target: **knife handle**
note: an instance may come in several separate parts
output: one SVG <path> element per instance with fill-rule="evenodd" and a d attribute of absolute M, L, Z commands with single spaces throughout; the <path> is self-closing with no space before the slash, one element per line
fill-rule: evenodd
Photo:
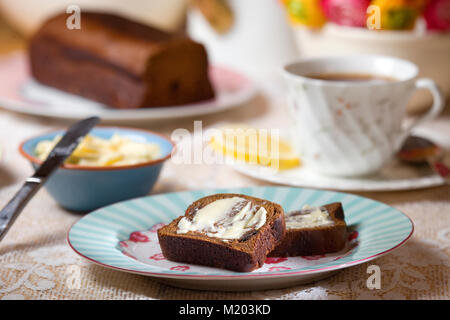
<path fill-rule="evenodd" d="M 23 209 L 29 201 L 36 193 L 40 188 L 42 181 L 38 178 L 31 177 L 27 181 L 20 189 L 15 195 L 8 203 L 0 212 L 0 241 L 1 241 L 19 214 Z"/>

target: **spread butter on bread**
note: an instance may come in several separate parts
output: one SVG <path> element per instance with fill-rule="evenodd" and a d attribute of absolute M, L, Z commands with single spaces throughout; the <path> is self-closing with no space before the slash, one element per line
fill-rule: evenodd
<path fill-rule="evenodd" d="M 344 213 L 341 203 L 332 203 L 319 207 L 306 207 L 301 210 L 285 213 L 286 234 L 281 243 L 268 255 L 272 257 L 303 256 L 318 255 L 340 251 L 345 247 L 347 238 L 347 227 L 344 218 Z"/>
<path fill-rule="evenodd" d="M 267 256 L 282 239 L 286 231 L 283 208 L 279 205 L 269 201 L 240 194 L 215 194 L 200 199 L 191 204 L 187 209 L 184 216 L 179 217 L 158 230 L 158 238 L 163 255 L 169 260 L 227 269 L 242 272 L 251 271 L 262 266 Z"/>

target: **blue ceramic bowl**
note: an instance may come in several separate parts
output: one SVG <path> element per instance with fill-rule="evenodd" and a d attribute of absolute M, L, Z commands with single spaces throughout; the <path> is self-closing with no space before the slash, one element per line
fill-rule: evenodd
<path fill-rule="evenodd" d="M 146 195 L 151 191 L 159 175 L 165 160 L 170 157 L 174 146 L 169 139 L 151 131 L 120 127 L 96 127 L 88 134 L 107 139 L 116 133 L 123 137 L 127 137 L 135 141 L 156 143 L 160 146 L 161 157 L 152 161 L 133 165 L 109 167 L 95 167 L 66 164 L 54 172 L 45 185 L 47 190 L 62 207 L 74 211 L 87 212 L 120 201 Z M 29 139 L 23 142 L 19 148 L 20 153 L 31 162 L 35 170 L 42 162 L 35 156 L 35 149 L 38 143 L 44 140 L 52 140 L 55 136 L 64 134 L 64 130 L 58 130 Z"/>

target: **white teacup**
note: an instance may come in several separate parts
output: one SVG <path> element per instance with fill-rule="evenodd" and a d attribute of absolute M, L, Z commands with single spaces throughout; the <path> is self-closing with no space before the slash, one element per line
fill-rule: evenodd
<path fill-rule="evenodd" d="M 399 149 L 406 138 L 414 127 L 437 116 L 444 107 L 442 94 L 433 80 L 424 78 L 416 80 L 418 72 L 417 66 L 408 61 L 392 57 L 372 55 L 356 55 L 352 56 L 322 57 L 302 60 L 285 66 L 283 72 L 288 88 L 288 102 L 294 123 L 292 132 L 294 141 L 304 163 L 319 173 L 340 176 L 355 176 L 369 174 L 375 172 L 385 165 Z M 405 126 L 404 121 L 407 103 L 414 90 L 420 88 L 428 88 L 433 96 L 433 104 L 427 113 L 421 116 L 413 123 Z M 391 81 L 335 81 L 315 79 L 307 76 L 327 74 L 352 74 L 369 75 L 394 79 Z"/>

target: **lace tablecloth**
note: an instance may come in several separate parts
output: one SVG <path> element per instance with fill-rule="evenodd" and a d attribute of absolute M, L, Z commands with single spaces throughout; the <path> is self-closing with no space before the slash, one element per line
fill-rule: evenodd
<path fill-rule="evenodd" d="M 415 232 L 411 239 L 402 247 L 385 256 L 370 262 L 345 269 L 332 277 L 312 284 L 277 290 L 246 292 L 218 292 L 181 289 L 162 284 L 151 278 L 112 270 L 89 263 L 75 254 L 66 243 L 66 231 L 81 215 L 65 211 L 59 207 L 45 190 L 40 191 L 25 209 L 0 245 L 0 299 L 445 299 L 449 299 L 450 251 L 450 185 L 421 190 L 358 194 L 384 202 L 406 213 L 415 222 Z M 5 204 L 32 171 L 30 165 L 18 153 L 17 148 L 21 140 L 45 130 L 66 125 L 60 122 L 14 114 L 0 110 L 0 145 L 2 149 L 2 159 L 0 163 L 0 204 Z M 238 187 L 268 184 L 241 175 L 224 165 L 177 165 L 169 161 L 165 166 L 153 193 L 168 192 L 217 187 Z M 266 89 L 250 103 L 237 109 L 203 118 L 203 128 L 210 127 L 224 121 L 249 123 L 257 126 L 282 127 L 287 121 L 283 98 Z M 140 123 L 140 127 L 160 131 L 169 135 L 176 127 L 192 130 L 194 118 L 172 122 Z M 450 144 L 450 116 L 448 111 L 426 128 L 436 133 L 439 142 Z M 368 276 L 367 267 L 371 264 L 377 264 L 381 270 L 381 289 L 369 290 L 366 285 Z M 80 285 L 76 287 L 69 285 L 75 269 L 79 273 Z"/>

